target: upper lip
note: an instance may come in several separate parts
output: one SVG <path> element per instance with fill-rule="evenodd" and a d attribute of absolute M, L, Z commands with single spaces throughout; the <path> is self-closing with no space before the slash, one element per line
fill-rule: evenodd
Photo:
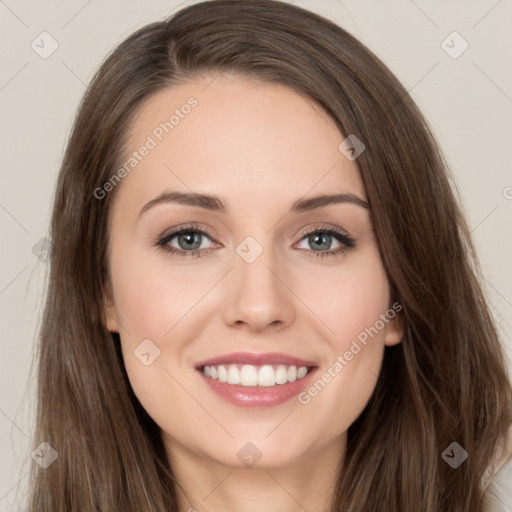
<path fill-rule="evenodd" d="M 212 366 L 226 364 L 248 364 L 258 366 L 266 364 L 273 364 L 294 365 L 298 367 L 313 367 L 317 365 L 315 362 L 302 359 L 282 353 L 262 353 L 240 352 L 235 352 L 228 354 L 222 355 L 206 360 L 201 361 L 196 364 L 196 368 L 201 368 L 205 366 Z"/>

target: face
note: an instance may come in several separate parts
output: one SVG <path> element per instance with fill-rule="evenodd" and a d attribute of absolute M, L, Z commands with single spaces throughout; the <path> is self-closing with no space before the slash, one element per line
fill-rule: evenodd
<path fill-rule="evenodd" d="M 345 443 L 347 429 L 361 413 L 374 390 L 385 347 L 399 342 L 402 334 L 397 307 L 390 304 L 390 290 L 372 228 L 365 190 L 355 161 L 349 160 L 338 148 L 344 137 L 321 108 L 284 86 L 254 82 L 233 76 L 210 76 L 169 88 L 148 99 L 134 120 L 123 165 L 127 164 L 110 214 L 109 257 L 110 283 L 105 305 L 107 329 L 119 333 L 126 370 L 137 398 L 161 429 L 168 455 L 196 457 L 237 468 L 259 458 L 258 467 L 284 467 L 326 453 L 338 453 Z M 336 200 L 313 200 L 322 196 L 337 196 Z"/>

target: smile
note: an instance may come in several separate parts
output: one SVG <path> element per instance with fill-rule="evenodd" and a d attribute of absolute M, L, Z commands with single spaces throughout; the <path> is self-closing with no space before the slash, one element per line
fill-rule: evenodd
<path fill-rule="evenodd" d="M 208 388 L 225 401 L 240 407 L 273 407 L 284 403 L 294 398 L 308 386 L 318 369 L 318 365 L 315 361 L 301 359 L 287 354 L 277 353 L 265 353 L 237 352 L 220 356 L 199 362 L 195 366 L 198 373 Z"/>

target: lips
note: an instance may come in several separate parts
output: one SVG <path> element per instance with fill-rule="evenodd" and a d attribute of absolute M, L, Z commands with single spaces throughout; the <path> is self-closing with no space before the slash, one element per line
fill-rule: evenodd
<path fill-rule="evenodd" d="M 225 400 L 238 406 L 247 407 L 272 407 L 283 403 L 291 399 L 302 391 L 311 381 L 318 367 L 315 362 L 280 353 L 271 353 L 259 354 L 244 352 L 238 352 L 209 359 L 197 363 L 196 369 L 200 374 L 202 379 L 213 392 Z"/>

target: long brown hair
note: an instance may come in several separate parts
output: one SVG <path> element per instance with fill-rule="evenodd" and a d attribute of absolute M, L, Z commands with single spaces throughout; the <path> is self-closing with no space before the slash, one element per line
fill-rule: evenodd
<path fill-rule="evenodd" d="M 113 176 L 122 161 L 123 148 L 135 112 L 153 94 L 198 74 L 227 72 L 287 86 L 314 100 L 326 110 L 344 135 L 355 134 L 367 148 L 356 160 L 366 189 L 374 229 L 394 299 L 403 305 L 405 332 L 402 343 L 386 349 L 377 387 L 365 410 L 348 431 L 348 450 L 339 470 L 331 511 L 474 512 L 481 511 L 482 478 L 512 420 L 510 387 L 495 326 L 479 284 L 481 276 L 467 226 L 450 185 L 447 167 L 426 121 L 402 85 L 374 54 L 341 27 L 294 5 L 272 0 L 216 0 L 187 7 L 168 19 L 145 26 L 123 41 L 104 61 L 83 98 L 60 170 L 52 217 L 49 285 L 40 337 L 37 420 L 34 447 L 45 441 L 55 449 L 59 458 L 45 470 L 34 463 L 28 512 L 145 511 L 149 512 L 178 511 L 176 484 L 156 425 L 133 395 L 121 356 L 119 335 L 108 333 L 103 324 L 103 299 L 108 280 L 107 255 L 109 210 L 120 186 L 100 199 L 93 193 Z M 456 470 L 446 463 L 440 454 L 455 441 L 470 455 Z"/>

